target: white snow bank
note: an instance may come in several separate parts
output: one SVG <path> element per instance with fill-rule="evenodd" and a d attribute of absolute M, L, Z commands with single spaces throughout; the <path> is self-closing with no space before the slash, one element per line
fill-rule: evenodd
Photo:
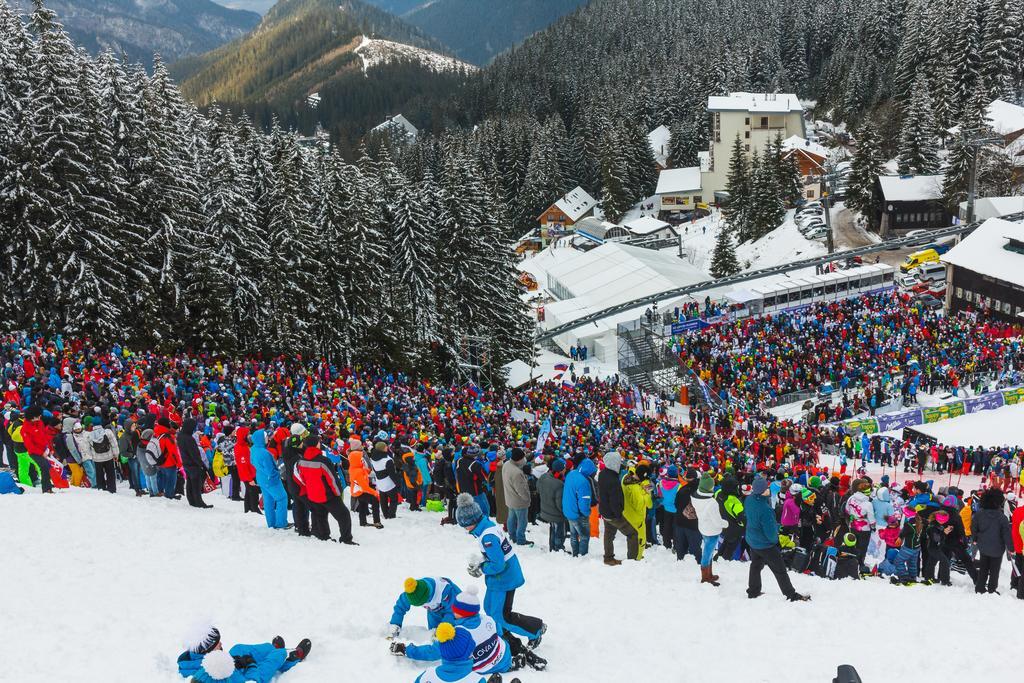
<path fill-rule="evenodd" d="M 429 50 L 391 41 L 379 39 L 373 39 L 363 36 L 360 44 L 355 50 L 362 60 L 364 73 L 369 69 L 379 65 L 399 60 L 409 60 L 418 61 L 425 66 L 436 72 L 440 72 L 461 70 L 467 72 L 477 71 L 478 67 L 449 56 L 443 55 Z"/>
<path fill-rule="evenodd" d="M 280 633 L 291 644 L 308 635 L 314 643 L 310 658 L 279 680 L 296 683 L 342 680 L 409 683 L 424 667 L 390 655 L 382 633 L 405 577 L 448 575 L 463 587 L 472 584 L 463 567 L 477 543 L 461 530 L 438 526 L 440 514 L 402 511 L 381 530 L 355 528 L 359 548 L 300 538 L 290 532 L 265 529 L 262 517 L 241 514 L 241 506 L 213 493 L 205 497 L 216 508 L 196 511 L 179 502 L 137 499 L 124 489 L 116 496 L 89 490 L 70 490 L 51 495 L 0 496 L 5 575 L 15 581 L 5 593 L 0 620 L 5 627 L 3 679 L 25 683 L 48 681 L 180 681 L 175 664 L 181 639 L 196 618 L 213 618 L 226 644 L 266 641 Z M 548 671 L 518 673 L 524 683 L 639 680 L 684 682 L 830 681 L 838 663 L 854 663 L 866 681 L 923 681 L 969 666 L 972 679 L 1013 681 L 1018 662 L 1012 657 L 978 657 L 991 649 L 992 634 L 1012 633 L 1020 623 L 1020 605 L 1005 592 L 1009 565 L 1003 563 L 1003 596 L 975 596 L 965 578 L 954 574 L 955 587 L 894 587 L 881 580 L 828 582 L 814 577 L 792 576 L 796 589 L 814 596 L 810 604 L 785 603 L 768 571 L 764 572 L 766 595 L 753 602 L 744 595 L 748 565 L 719 563 L 720 589 L 700 585 L 697 565 L 677 562 L 662 548 L 650 548 L 644 561 L 610 569 L 602 564 L 599 540 L 591 540 L 591 555 L 581 560 L 545 552 L 546 527 L 529 527 L 537 548 L 519 550 L 528 584 L 516 593 L 516 610 L 545 618 L 550 628 L 538 653 L 549 660 Z M 910 615 L 926 619 L 955 615 L 956 636 L 944 639 L 942 656 L 887 656 L 905 635 L 892 627 Z M 423 643 L 428 637 L 422 610 L 412 610 L 402 637 Z"/>

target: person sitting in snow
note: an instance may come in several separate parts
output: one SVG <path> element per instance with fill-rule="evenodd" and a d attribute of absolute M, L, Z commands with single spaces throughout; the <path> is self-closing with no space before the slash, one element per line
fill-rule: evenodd
<path fill-rule="evenodd" d="M 415 579 L 411 577 L 405 580 L 403 590 L 396 601 L 388 630 L 388 638 L 393 639 L 399 635 L 406 615 L 413 606 L 423 606 L 427 611 L 427 624 L 430 629 L 436 629 L 439 624 L 446 621 L 451 622 L 455 619 L 452 613 L 452 605 L 461 589 L 449 579 L 444 577 Z"/>
<path fill-rule="evenodd" d="M 473 671 L 473 652 L 475 645 L 473 637 L 467 629 L 445 622 L 437 628 L 436 638 L 438 643 L 438 650 L 442 663 L 423 672 L 415 679 L 414 683 L 502 683 L 501 674 L 492 674 L 488 679 Z M 520 683 L 518 677 L 509 683 Z"/>
<path fill-rule="evenodd" d="M 522 647 L 521 641 L 513 636 L 507 641 L 500 634 L 496 623 L 491 617 L 481 612 L 477 586 L 469 586 L 466 590 L 459 594 L 451 607 L 455 620 L 454 625 L 465 628 L 473 637 L 475 645 L 473 652 L 473 672 L 486 676 L 520 669 L 528 663 L 528 654 L 531 662 L 540 659 Z M 395 642 L 390 647 L 391 653 L 397 656 L 404 656 L 415 660 L 428 661 L 439 660 L 441 656 L 437 640 L 427 645 L 417 645 Z"/>
<path fill-rule="evenodd" d="M 307 657 L 311 648 L 311 640 L 303 639 L 291 652 L 287 651 L 282 636 L 276 636 L 271 643 L 252 645 L 237 644 L 228 651 L 224 652 L 219 630 L 213 626 L 200 628 L 187 644 L 188 649 L 179 656 L 177 661 L 179 674 L 193 683 L 212 683 L 216 682 L 241 683 L 249 681 L 257 683 L 269 683 L 276 674 L 286 672 Z"/>
<path fill-rule="evenodd" d="M 19 495 L 24 493 L 24 489 L 18 485 L 10 472 L 6 471 L 0 471 L 0 495 L 7 494 L 15 494 Z"/>

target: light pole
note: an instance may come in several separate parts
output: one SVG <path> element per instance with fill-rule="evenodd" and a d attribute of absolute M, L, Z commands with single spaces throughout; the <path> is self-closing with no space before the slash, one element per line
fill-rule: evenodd
<path fill-rule="evenodd" d="M 975 204 L 977 192 L 977 165 L 980 148 L 985 145 L 1003 143 L 1003 138 L 997 137 L 980 137 L 980 133 L 973 133 L 963 132 L 963 143 L 971 147 L 971 169 L 969 183 L 967 202 L 967 214 L 964 221 L 968 224 L 973 223 L 975 219 Z M 979 137 L 968 137 L 971 135 L 979 135 Z"/>

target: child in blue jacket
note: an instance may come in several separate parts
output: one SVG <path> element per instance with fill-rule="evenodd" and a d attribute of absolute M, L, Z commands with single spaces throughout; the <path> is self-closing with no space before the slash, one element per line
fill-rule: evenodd
<path fill-rule="evenodd" d="M 272 642 L 254 645 L 237 644 L 228 651 L 224 652 L 219 630 L 213 626 L 202 630 L 188 645 L 188 649 L 179 656 L 177 661 L 179 674 L 195 683 L 243 683 L 248 682 L 269 683 L 276 674 L 286 672 L 305 659 L 311 648 L 311 642 L 305 638 L 289 653 L 285 648 L 285 643 L 279 635 Z"/>

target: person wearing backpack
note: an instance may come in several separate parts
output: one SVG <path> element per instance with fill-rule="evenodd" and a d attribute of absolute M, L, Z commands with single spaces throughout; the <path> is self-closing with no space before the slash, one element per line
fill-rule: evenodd
<path fill-rule="evenodd" d="M 158 475 L 159 469 L 157 465 L 160 456 L 158 443 L 153 437 L 153 429 L 143 429 L 136 451 L 136 459 L 139 463 L 146 480 L 146 487 L 151 498 L 159 495 Z"/>
<path fill-rule="evenodd" d="M 176 499 L 181 497 L 175 493 L 179 462 L 179 458 L 170 419 L 166 417 L 161 417 L 157 421 L 153 431 L 159 453 L 157 461 L 159 469 L 158 476 L 158 487 L 161 494 L 168 499 Z"/>
<path fill-rule="evenodd" d="M 89 440 L 92 451 L 92 459 L 95 465 L 97 478 L 94 486 L 99 490 L 105 490 L 111 493 L 116 493 L 117 484 L 115 463 L 119 454 L 117 440 L 112 430 L 104 426 L 101 421 L 97 423 L 89 433 Z"/>
<path fill-rule="evenodd" d="M 682 561 L 687 554 L 692 554 L 699 565 L 701 557 L 701 536 L 699 531 L 697 514 L 692 502 L 692 495 L 697 491 L 699 475 L 693 467 L 687 469 L 684 475 L 684 484 L 678 488 L 675 499 L 676 517 L 674 524 L 674 544 L 677 560 Z"/>
<path fill-rule="evenodd" d="M 191 417 L 183 418 L 176 440 L 177 450 L 180 455 L 186 478 L 186 497 L 190 506 L 202 509 L 213 508 L 202 499 L 203 487 L 207 477 L 207 468 L 195 436 L 196 426 L 196 420 Z"/>

